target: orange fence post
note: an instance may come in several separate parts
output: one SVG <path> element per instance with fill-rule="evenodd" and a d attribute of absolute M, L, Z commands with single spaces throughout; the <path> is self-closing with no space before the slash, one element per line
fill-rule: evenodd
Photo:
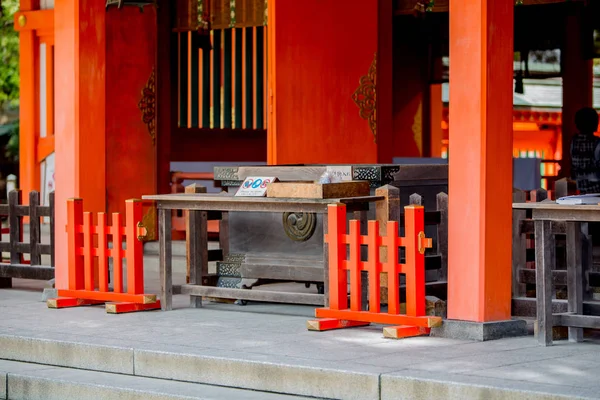
<path fill-rule="evenodd" d="M 108 283 L 108 277 L 109 275 L 107 257 L 108 257 L 107 234 L 107 221 L 106 214 L 101 212 L 102 213 L 98 213 L 98 222 L 97 226 L 98 238 L 98 248 L 97 248 L 99 271 L 99 290 L 103 292 L 109 292 Z"/>
<path fill-rule="evenodd" d="M 71 223 L 67 226 L 69 258 L 68 261 L 68 273 L 69 277 L 68 282 L 68 286 L 70 290 L 80 290 L 84 288 L 83 263 L 83 255 L 78 252 L 83 246 L 83 242 L 81 236 L 78 231 L 78 227 L 83 225 L 83 203 L 81 199 L 69 199 L 67 204 L 68 210 L 68 219 Z"/>
<path fill-rule="evenodd" d="M 379 235 L 379 221 L 369 221 L 368 224 L 368 264 L 369 286 L 369 311 L 376 313 L 380 313 L 380 276 L 381 268 L 379 247 L 381 244 L 381 239 Z"/>
<path fill-rule="evenodd" d="M 387 260 L 384 266 L 384 270 L 388 275 L 388 314 L 399 314 L 400 306 L 399 290 L 395 290 L 399 287 L 399 272 L 398 268 L 399 264 L 398 253 L 399 242 L 398 233 L 398 223 L 395 221 L 389 221 L 387 227 L 387 234 L 383 241 L 387 249 Z"/>
<path fill-rule="evenodd" d="M 85 290 L 90 291 L 94 290 L 94 275 L 93 268 L 92 245 L 93 244 L 92 237 L 92 214 L 89 212 L 84 212 L 83 217 L 83 244 L 84 270 L 84 276 Z M 81 249 L 76 249 L 77 252 Z"/>
<path fill-rule="evenodd" d="M 344 205 L 328 205 L 328 214 L 329 231 L 325 236 L 325 241 L 329 247 L 329 275 L 330 307 L 316 309 L 315 314 L 319 319 L 306 322 L 308 329 L 320 331 L 366 325 L 373 323 L 398 325 L 384 328 L 384 337 L 398 338 L 428 334 L 431 328 L 442 323 L 441 317 L 425 316 L 425 250 L 432 246 L 431 239 L 424 237 L 424 210 L 422 206 L 405 206 L 405 237 L 398 237 L 398 221 L 388 221 L 386 236 L 380 237 L 378 221 L 369 221 L 368 236 L 360 236 L 359 221 L 351 220 L 349 226 L 350 233 L 346 235 L 346 209 Z M 369 311 L 361 310 L 361 273 L 364 269 L 369 273 Z M 380 301 L 380 275 L 382 271 L 388 273 L 388 312 L 381 312 Z M 400 273 L 406 274 L 406 314 L 400 314 Z M 368 245 L 368 257 L 366 261 L 361 260 L 361 245 Z M 347 304 L 347 270 L 350 275 L 350 310 Z M 387 260 L 382 263 L 380 259 L 380 247 L 387 248 Z M 405 263 L 399 263 L 399 247 L 405 247 Z M 346 245 L 350 246 L 346 260 Z"/>
<path fill-rule="evenodd" d="M 360 266 L 361 262 L 360 229 L 358 220 L 350 220 L 350 234 L 348 238 L 348 241 L 350 249 L 349 255 L 348 268 L 350 271 L 351 299 L 351 310 L 356 311 L 360 311 L 362 301 L 361 294 L 361 270 Z"/>
<path fill-rule="evenodd" d="M 328 244 L 329 254 L 329 275 L 330 289 L 329 296 L 331 309 L 339 310 L 347 308 L 347 276 L 346 271 L 341 271 L 337 268 L 346 256 L 345 236 L 346 232 L 346 206 L 342 204 L 333 204 L 328 206 L 328 227 L 329 231 L 326 235 L 326 240 Z"/>
<path fill-rule="evenodd" d="M 111 232 L 113 240 L 112 254 L 113 264 L 114 291 L 118 293 L 122 293 L 123 289 L 122 250 L 122 230 L 121 215 L 118 213 L 112 213 L 112 221 Z"/>
<path fill-rule="evenodd" d="M 423 207 L 418 206 L 409 206 L 405 208 L 405 236 L 404 240 L 405 244 L 405 263 L 403 267 L 403 271 L 406 276 L 406 314 L 412 316 L 425 316 L 425 274 L 424 259 L 425 249 L 421 242 L 424 237 L 424 211 Z"/>
<path fill-rule="evenodd" d="M 142 201 L 127 200 L 126 226 L 122 226 L 121 215 L 115 212 L 112 216 L 112 227 L 107 225 L 108 218 L 105 213 L 98 213 L 97 224 L 93 226 L 93 213 L 83 212 L 82 199 L 70 199 L 68 203 L 68 221 L 67 228 L 69 244 L 69 290 L 58 290 L 59 298 L 48 300 L 48 308 L 62 308 L 101 303 L 106 303 L 106 310 L 110 313 L 118 313 L 156 309 L 160 309 L 160 302 L 153 294 L 144 294 L 143 249 L 140 239 L 143 234 L 139 231 L 144 229 L 142 225 Z M 123 235 L 126 236 L 127 248 L 125 254 L 127 261 L 127 293 L 123 293 L 123 252 L 122 247 Z M 110 292 L 108 282 L 109 273 L 107 256 L 113 257 L 114 271 L 114 290 Z M 98 268 L 98 284 L 96 289 L 94 266 L 97 260 Z M 108 235 L 113 237 L 113 250 L 108 249 Z"/>
<path fill-rule="evenodd" d="M 138 238 L 138 223 L 141 223 L 143 217 L 142 202 L 134 200 L 126 200 L 126 248 L 127 270 L 127 292 L 131 294 L 140 294 L 144 292 L 143 255 L 143 247 L 142 243 Z"/>

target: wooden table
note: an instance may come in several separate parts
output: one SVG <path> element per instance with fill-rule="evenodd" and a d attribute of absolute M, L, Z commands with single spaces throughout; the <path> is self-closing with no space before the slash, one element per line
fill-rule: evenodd
<path fill-rule="evenodd" d="M 182 286 L 182 293 L 190 295 L 191 307 L 202 307 L 202 296 L 211 297 L 258 301 L 284 302 L 306 304 L 328 304 L 328 257 L 327 244 L 324 244 L 323 264 L 324 268 L 324 295 L 314 294 L 289 293 L 266 291 L 223 288 L 202 285 L 203 279 L 208 274 L 208 243 L 206 230 L 207 212 L 213 211 L 228 212 L 299 212 L 323 214 L 324 232 L 327 232 L 327 208 L 328 204 L 345 203 L 348 211 L 366 215 L 370 202 L 384 200 L 383 196 L 371 196 L 337 199 L 295 199 L 252 197 L 236 197 L 220 194 L 168 194 L 143 196 L 144 200 L 156 201 L 159 221 L 159 252 L 161 291 L 161 305 L 163 310 L 172 310 L 171 210 L 188 210 L 190 233 L 188 239 L 188 245 L 190 268 L 190 284 Z"/>
<path fill-rule="evenodd" d="M 552 344 L 552 326 L 568 326 L 569 341 L 583 341 L 583 328 L 600 328 L 600 316 L 583 315 L 583 309 L 584 285 L 585 272 L 582 257 L 582 243 L 581 222 L 600 222 L 600 205 L 562 205 L 551 202 L 545 203 L 513 203 L 513 209 L 530 210 L 535 227 L 536 277 L 537 317 L 538 329 L 537 336 L 539 344 L 547 346 Z M 552 314 L 553 278 L 553 271 L 555 267 L 555 239 L 552 225 L 556 222 L 566 222 L 567 252 L 567 273 L 568 313 Z"/>

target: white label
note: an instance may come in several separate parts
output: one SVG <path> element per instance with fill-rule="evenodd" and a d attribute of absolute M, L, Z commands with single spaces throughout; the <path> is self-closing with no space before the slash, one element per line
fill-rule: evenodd
<path fill-rule="evenodd" d="M 327 173 L 332 177 L 332 182 L 347 181 L 353 181 L 352 172 L 352 166 L 327 166 Z"/>
<path fill-rule="evenodd" d="M 242 184 L 234 196 L 243 197 L 262 197 L 266 196 L 267 186 L 268 184 L 276 181 L 278 179 L 275 177 L 247 177 Z"/>

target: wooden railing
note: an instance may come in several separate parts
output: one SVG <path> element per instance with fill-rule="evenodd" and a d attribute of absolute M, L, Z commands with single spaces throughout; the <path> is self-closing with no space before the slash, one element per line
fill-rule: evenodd
<path fill-rule="evenodd" d="M 9 259 L 4 262 L 0 263 L 0 287 L 11 287 L 13 278 L 44 280 L 54 280 L 54 192 L 49 194 L 49 205 L 41 207 L 39 193 L 35 191 L 29 193 L 29 205 L 23 205 L 21 191 L 10 191 L 8 198 L 8 204 L 0 205 L 0 215 L 7 216 L 9 225 L 8 229 L 9 241 L 0 240 L 0 252 L 11 254 Z M 41 232 L 42 218 L 48 218 L 50 227 L 49 238 L 49 243 L 42 243 Z M 29 217 L 29 243 L 24 242 L 23 220 Z M 42 259 L 43 254 L 50 257 L 45 264 Z M 29 260 L 25 260 L 25 254 L 29 254 Z"/>

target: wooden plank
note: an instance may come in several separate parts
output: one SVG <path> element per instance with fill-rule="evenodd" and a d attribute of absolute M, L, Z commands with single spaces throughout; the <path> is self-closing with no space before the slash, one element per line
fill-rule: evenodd
<path fill-rule="evenodd" d="M 49 214 L 50 222 L 50 246 L 51 266 L 55 267 L 55 195 L 54 191 L 49 194 L 49 204 L 48 208 L 50 215 Z M 49 254 L 43 250 L 42 251 L 43 254 Z"/>
<path fill-rule="evenodd" d="M 235 299 L 264 302 L 273 302 L 294 304 L 321 305 L 324 303 L 324 296 L 317 294 L 294 293 L 257 290 L 234 289 L 226 288 L 204 286 L 188 285 L 182 285 L 181 290 L 183 294 L 198 296 L 231 299 Z"/>
<path fill-rule="evenodd" d="M 534 221 L 530 219 L 522 219 L 520 229 L 521 234 L 534 234 L 535 229 L 534 226 Z M 567 224 L 563 221 L 551 221 L 551 227 L 552 231 L 556 234 L 566 234 L 566 228 Z M 518 212 L 514 210 L 513 212 Z"/>
<path fill-rule="evenodd" d="M 0 278 L 7 278 L 29 279 L 36 280 L 49 280 L 54 279 L 55 271 L 53 267 L 40 265 L 34 266 L 27 264 L 0 264 Z"/>
<path fill-rule="evenodd" d="M 552 345 L 552 340 L 552 271 L 555 266 L 555 242 L 553 233 L 551 231 L 550 221 L 536 221 L 535 226 L 536 260 L 536 286 L 537 308 L 538 336 L 538 343 L 545 346 Z"/>
<path fill-rule="evenodd" d="M 9 230 L 10 228 L 9 234 L 11 246 L 10 249 L 10 260 L 11 264 L 19 264 L 21 261 L 21 255 L 18 251 L 16 245 L 21 242 L 21 226 L 18 214 L 17 215 L 16 209 L 17 205 L 21 203 L 21 191 L 11 191 L 9 194 Z"/>
<path fill-rule="evenodd" d="M 211 211 L 229 211 L 252 212 L 273 212 L 277 213 L 288 212 L 300 212 L 325 213 L 328 204 L 340 203 L 347 204 L 348 212 L 352 211 L 368 209 L 368 202 L 381 200 L 381 198 L 370 196 L 369 197 L 348 199 L 297 199 L 302 201 L 290 201 L 290 199 L 270 198 L 268 202 L 260 201 L 268 198 L 248 197 L 235 197 L 238 199 L 251 199 L 250 201 L 236 202 L 228 200 L 223 202 L 208 201 L 204 202 L 192 198 L 186 199 L 184 198 L 176 200 L 157 200 L 157 207 L 162 209 L 177 210 L 177 209 Z M 306 202 L 311 200 L 314 202 Z"/>
<path fill-rule="evenodd" d="M 432 327 L 436 327 L 442 324 L 442 317 L 428 316 L 416 317 L 398 314 L 394 314 L 382 313 L 378 314 L 362 311 L 340 310 L 333 310 L 322 308 L 315 309 L 315 316 L 319 318 L 336 318 L 345 320 L 360 321 L 382 324 L 407 325 L 411 326 Z"/>
<path fill-rule="evenodd" d="M 512 316 L 529 317 L 535 317 L 536 315 L 537 302 L 535 298 L 520 298 L 512 298 Z M 600 315 L 600 302 L 596 301 L 583 301 L 583 313 L 586 315 Z M 567 313 L 568 304 L 567 300 L 560 300 L 554 299 L 552 302 L 552 313 Z"/>
<path fill-rule="evenodd" d="M 577 222 L 572 222 L 567 225 L 567 279 L 568 301 L 568 311 L 577 314 L 582 314 L 583 308 L 583 271 L 582 246 L 581 223 Z M 583 341 L 583 329 L 575 327 L 569 327 L 568 334 L 570 342 L 579 342 Z"/>
<path fill-rule="evenodd" d="M 263 278 L 268 279 L 303 282 L 322 282 L 323 278 L 323 268 L 309 265 L 303 266 L 289 266 L 275 265 L 253 264 L 243 263 L 240 268 L 240 273 L 243 278 L 259 279 Z"/>
<path fill-rule="evenodd" d="M 40 222 L 40 216 L 38 215 L 39 205 L 40 200 L 39 197 L 39 193 L 36 191 L 32 191 L 29 195 L 30 219 L 29 223 L 30 229 L 30 261 L 31 265 L 41 265 L 41 253 L 40 255 L 38 244 L 41 243 Z"/>
<path fill-rule="evenodd" d="M 197 285 L 201 285 L 203 281 L 203 277 L 208 275 L 208 248 L 207 215 L 206 211 L 189 211 L 188 224 L 188 232 L 187 241 L 189 248 L 190 284 Z M 202 297 L 196 296 L 190 296 L 190 306 L 194 308 L 202 307 Z"/>
<path fill-rule="evenodd" d="M 401 218 L 400 197 L 400 192 L 398 188 L 390 185 L 386 185 L 376 189 L 376 195 L 384 197 L 384 200 L 376 203 L 376 219 L 379 223 L 379 234 L 382 236 L 386 235 L 388 222 L 393 221 L 400 222 Z M 380 302 L 383 304 L 387 304 L 388 294 L 388 277 L 387 272 L 382 272 L 380 275 Z M 381 262 L 387 262 L 387 247 L 382 245 L 379 249 L 379 257 Z"/>
<path fill-rule="evenodd" d="M 125 293 L 105 292 L 82 290 L 58 290 L 58 295 L 62 297 L 69 297 L 81 299 L 101 301 L 133 302 L 135 303 L 146 304 L 155 303 L 157 300 L 156 295 L 152 294 L 131 294 Z"/>
<path fill-rule="evenodd" d="M 419 181 L 444 180 L 447 182 L 448 176 L 448 165 L 444 164 L 413 165 L 409 164 L 399 166 L 399 171 L 393 175 L 394 185 L 396 181 L 400 181 L 415 180 Z"/>
<path fill-rule="evenodd" d="M 160 270 L 161 292 L 160 297 L 162 310 L 167 311 L 172 310 L 172 254 L 171 231 L 171 212 L 168 210 L 158 208 L 159 228 L 159 260 Z"/>
<path fill-rule="evenodd" d="M 274 198 L 307 198 L 324 199 L 365 196 L 369 196 L 370 192 L 370 185 L 368 181 L 351 181 L 349 182 L 330 183 L 326 184 L 301 182 L 275 182 L 267 185 L 267 197 Z"/>
<path fill-rule="evenodd" d="M 564 314 L 554 315 L 554 324 L 558 326 L 565 326 L 569 327 L 569 330 L 573 329 L 582 330 L 583 328 L 594 329 L 600 329 L 600 316 L 582 315 L 578 315 L 566 313 Z M 572 341 L 570 335 L 569 337 L 569 341 Z"/>
<path fill-rule="evenodd" d="M 531 269 L 520 269 L 518 277 L 519 281 L 524 284 L 535 284 L 535 270 Z M 554 270 L 552 279 L 553 285 L 563 286 L 567 285 L 567 270 Z M 589 285 L 593 287 L 600 287 L 600 272 L 588 272 L 587 275 L 588 275 Z"/>
<path fill-rule="evenodd" d="M 525 295 L 526 288 L 524 283 L 519 278 L 520 271 L 526 267 L 526 253 L 527 249 L 525 236 L 521 231 L 522 223 L 526 217 L 526 210 L 513 210 L 512 215 L 512 297 L 520 297 Z M 513 190 L 513 203 L 520 203 L 526 201 L 526 193 L 520 190 Z"/>
<path fill-rule="evenodd" d="M 221 251 L 221 256 L 223 260 L 229 255 L 229 212 L 222 212 L 219 224 L 219 243 Z M 210 220 L 210 214 L 209 217 Z"/>
<path fill-rule="evenodd" d="M 91 305 L 103 304 L 105 301 L 99 301 L 83 299 L 70 297 L 59 297 L 61 298 L 49 299 L 47 301 L 47 307 L 57 309 L 62 308 L 66 308 L 82 306 Z"/>

